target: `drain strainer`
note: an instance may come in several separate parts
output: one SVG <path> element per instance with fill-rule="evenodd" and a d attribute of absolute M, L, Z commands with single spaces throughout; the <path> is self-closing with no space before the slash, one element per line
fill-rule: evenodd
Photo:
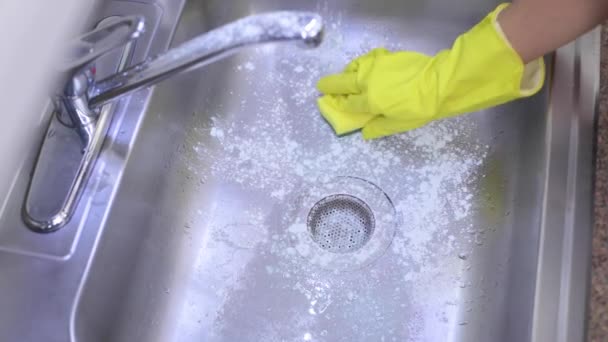
<path fill-rule="evenodd" d="M 384 254 L 394 237 L 396 224 L 395 209 L 387 195 L 376 185 L 366 180 L 355 177 L 342 176 L 315 185 L 297 199 L 296 204 L 295 220 L 291 221 L 288 231 L 295 250 L 311 263 L 322 268 L 335 271 L 355 270 L 370 264 Z"/>
<path fill-rule="evenodd" d="M 307 226 L 313 240 L 322 248 L 331 252 L 338 253 L 347 253 L 355 251 L 359 249 L 368 242 L 374 230 L 375 222 L 373 213 L 367 204 L 358 198 L 350 195 L 340 194 L 327 196 L 315 204 L 308 215 Z"/>

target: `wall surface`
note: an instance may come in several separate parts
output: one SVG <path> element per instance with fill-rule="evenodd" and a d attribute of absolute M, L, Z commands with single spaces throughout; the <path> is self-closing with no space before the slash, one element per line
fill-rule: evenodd
<path fill-rule="evenodd" d="M 94 0 L 64 0 L 42 1 L 2 0 L 0 4 L 0 81 L 0 175 L 0 206 L 5 197 L 17 170 L 28 150 L 39 140 L 47 121 L 43 116 L 42 108 L 51 91 L 54 77 L 53 59 L 59 57 L 61 42 L 66 42 L 66 37 L 75 36 L 86 19 L 88 10 L 93 8 Z"/>

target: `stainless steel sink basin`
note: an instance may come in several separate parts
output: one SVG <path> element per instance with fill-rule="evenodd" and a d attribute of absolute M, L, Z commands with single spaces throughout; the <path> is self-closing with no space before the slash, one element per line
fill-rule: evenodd
<path fill-rule="evenodd" d="M 590 249 L 593 139 L 599 60 L 599 35 L 596 30 L 548 58 L 551 71 L 545 91 L 534 98 L 438 123 L 387 139 L 365 142 L 358 134 L 337 138 L 317 112 L 315 82 L 322 75 L 340 70 L 349 59 L 372 48 L 408 49 L 431 54 L 445 47 L 497 5 L 496 1 L 283 1 L 273 0 L 230 1 L 156 2 L 153 13 L 160 13 L 141 58 L 245 15 L 274 10 L 304 10 L 320 12 L 327 25 L 325 41 L 320 48 L 306 51 L 292 45 L 267 45 L 248 49 L 206 68 L 168 80 L 149 91 L 143 91 L 122 102 L 94 178 L 73 224 L 54 235 L 20 237 L 20 248 L 0 246 L 0 329 L 6 341 L 565 341 L 583 340 Z M 9 201 L 2 213 L 6 240 L 23 229 Z M 49 241 L 61 245 L 65 239 L 73 242 L 67 254 L 30 252 Z M 125 2 L 107 2 L 107 13 L 121 16 Z M 14 192 L 24 191 L 18 181 Z"/>

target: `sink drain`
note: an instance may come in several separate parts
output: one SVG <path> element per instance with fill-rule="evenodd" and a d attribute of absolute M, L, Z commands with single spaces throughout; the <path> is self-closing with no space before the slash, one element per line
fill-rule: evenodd
<path fill-rule="evenodd" d="M 373 213 L 367 204 L 358 198 L 353 196 L 342 194 L 327 196 L 315 204 L 308 215 L 307 223 L 308 229 L 314 241 L 322 248 L 334 253 L 348 253 L 358 250 L 369 241 L 370 237 L 374 231 L 375 221 Z"/>
<path fill-rule="evenodd" d="M 394 236 L 396 225 L 396 216 L 395 209 L 386 193 L 373 183 L 357 177 L 341 176 L 316 184 L 296 198 L 294 208 L 294 216 L 287 229 L 294 248 L 298 253 L 312 264 L 328 270 L 337 271 L 345 271 L 358 269 L 375 261 L 386 251 Z"/>

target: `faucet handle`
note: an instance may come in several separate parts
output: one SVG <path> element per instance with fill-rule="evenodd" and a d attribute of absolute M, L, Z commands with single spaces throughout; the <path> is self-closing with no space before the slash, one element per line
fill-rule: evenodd
<path fill-rule="evenodd" d="M 101 107 L 97 113 L 91 113 L 86 101 L 86 83 L 91 77 L 91 68 L 85 68 L 72 74 L 70 82 L 63 91 L 70 91 L 71 102 L 64 99 L 57 99 L 62 104 L 55 107 L 65 109 L 68 102 L 73 107 L 70 116 L 84 145 L 80 161 L 75 169 L 71 181 L 63 184 L 61 180 L 49 183 L 46 175 L 50 174 L 66 178 L 66 164 L 71 165 L 71 156 L 52 156 L 52 152 L 57 151 L 55 144 L 50 126 L 42 145 L 27 188 L 22 209 L 22 220 L 33 232 L 44 233 L 52 232 L 67 224 L 75 212 L 77 204 L 95 164 L 96 159 L 100 152 L 105 137 L 110 125 L 114 109 L 113 104 Z M 88 65 L 98 57 L 108 52 L 114 48 L 123 47 L 123 51 L 118 60 L 115 71 L 120 72 L 126 69 L 135 45 L 128 43 L 140 36 L 143 31 L 143 18 L 138 16 L 129 17 L 108 17 L 98 24 L 98 28 L 82 36 L 70 44 L 76 54 L 62 64 L 63 71 L 68 71 Z"/>
<path fill-rule="evenodd" d="M 105 25 L 96 28 L 92 31 L 88 32 L 69 42 L 63 51 L 68 51 L 59 64 L 59 70 L 65 72 L 74 69 L 82 67 L 104 54 L 108 52 L 140 37 L 145 28 L 145 21 L 143 16 L 133 15 L 131 16 L 121 17 Z"/>

